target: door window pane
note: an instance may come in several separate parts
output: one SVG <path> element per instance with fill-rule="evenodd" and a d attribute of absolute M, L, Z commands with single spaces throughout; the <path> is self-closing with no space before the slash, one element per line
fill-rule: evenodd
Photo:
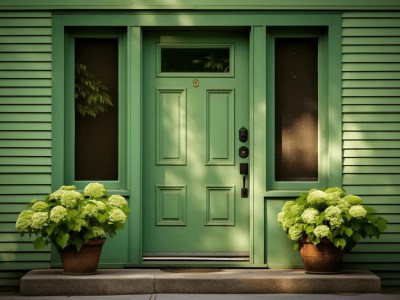
<path fill-rule="evenodd" d="M 75 180 L 118 180 L 118 39 L 106 39 L 76 38 L 75 43 Z"/>
<path fill-rule="evenodd" d="M 230 71 L 230 51 L 229 47 L 223 48 L 166 48 L 162 47 L 161 49 L 161 72 L 196 72 L 219 73 L 226 73 Z"/>
<path fill-rule="evenodd" d="M 318 181 L 318 38 L 277 38 L 275 45 L 275 181 Z"/>

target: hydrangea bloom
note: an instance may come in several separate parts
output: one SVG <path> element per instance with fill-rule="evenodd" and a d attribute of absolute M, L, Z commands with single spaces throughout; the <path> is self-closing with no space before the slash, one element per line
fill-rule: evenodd
<path fill-rule="evenodd" d="M 329 206 L 329 207 L 325 209 L 325 214 L 327 219 L 336 218 L 340 217 L 340 215 L 342 212 L 340 208 L 336 206 Z"/>
<path fill-rule="evenodd" d="M 65 207 L 69 208 L 73 208 L 77 206 L 78 202 L 79 201 L 83 199 L 82 195 L 78 192 L 73 190 L 68 190 L 70 191 L 64 191 L 63 195 L 61 197 L 60 203 Z"/>
<path fill-rule="evenodd" d="M 82 227 L 87 225 L 87 222 L 85 220 L 81 219 L 76 219 L 75 222 L 76 220 L 76 224 L 74 228 L 73 227 L 73 231 L 78 232 L 80 232 L 82 228 Z"/>
<path fill-rule="evenodd" d="M 127 206 L 127 202 L 125 198 L 123 196 L 117 195 L 112 195 L 108 200 L 109 205 L 112 206 L 120 208 L 125 207 Z"/>
<path fill-rule="evenodd" d="M 105 211 L 107 207 L 106 206 L 104 202 L 97 200 L 89 200 L 89 202 L 97 206 L 98 211 Z"/>
<path fill-rule="evenodd" d="M 93 227 L 92 230 L 94 237 L 105 237 L 105 232 L 103 228 L 99 227 Z"/>
<path fill-rule="evenodd" d="M 343 200 L 348 202 L 351 206 L 356 205 L 360 205 L 364 202 L 362 200 L 359 196 L 353 195 L 348 195 L 344 197 Z"/>
<path fill-rule="evenodd" d="M 340 217 L 334 217 L 329 220 L 329 224 L 334 228 L 339 227 L 344 223 L 344 219 Z"/>
<path fill-rule="evenodd" d="M 31 210 L 24 210 L 26 211 L 22 211 L 19 215 L 16 224 L 16 229 L 22 232 L 24 232 L 28 231 L 30 224 L 31 226 L 31 221 L 32 217 L 35 212 Z"/>
<path fill-rule="evenodd" d="M 313 232 L 316 236 L 320 238 L 327 237 L 329 235 L 330 231 L 329 227 L 325 225 L 319 225 L 314 228 Z"/>
<path fill-rule="evenodd" d="M 30 226 L 35 229 L 40 229 L 48 223 L 45 222 L 47 222 L 49 215 L 47 212 L 35 212 L 32 216 Z"/>
<path fill-rule="evenodd" d="M 109 222 L 114 223 L 125 223 L 126 219 L 126 216 L 122 210 L 118 208 L 115 208 L 111 210 L 109 214 Z"/>
<path fill-rule="evenodd" d="M 56 191 L 50 194 L 49 199 L 52 200 L 60 200 L 62 196 L 65 192 L 65 191 L 76 190 L 76 187 L 73 185 L 69 185 L 71 186 L 62 186 Z"/>
<path fill-rule="evenodd" d="M 50 212 L 50 220 L 58 224 L 60 222 L 65 218 L 67 214 L 67 209 L 64 207 L 59 205 L 54 207 L 53 207 L 51 211 Z"/>
<path fill-rule="evenodd" d="M 100 198 L 104 196 L 106 192 L 106 189 L 103 184 L 97 183 L 91 183 L 87 185 L 84 190 L 84 195 L 93 198 Z"/>
<path fill-rule="evenodd" d="M 327 199 L 327 194 L 324 192 L 320 190 L 315 190 L 311 192 L 310 192 L 307 198 L 307 202 L 311 205 L 314 206 L 318 206 L 326 203 Z"/>
<path fill-rule="evenodd" d="M 334 193 L 339 193 L 339 197 L 343 197 L 345 194 L 345 193 L 341 188 L 337 187 L 332 187 L 327 189 L 326 188 L 325 193 L 329 194 Z"/>
<path fill-rule="evenodd" d="M 291 207 L 290 212 L 294 215 L 298 215 L 304 211 L 304 206 L 298 205 L 299 204 L 295 204 Z"/>
<path fill-rule="evenodd" d="M 357 218 L 363 218 L 367 215 L 367 211 L 365 209 L 362 205 L 354 205 L 356 206 L 352 206 L 349 210 L 349 213 L 352 217 Z"/>
<path fill-rule="evenodd" d="M 82 214 L 85 216 L 93 217 L 94 215 L 95 217 L 98 212 L 98 206 L 92 203 L 88 203 L 88 204 L 84 206 Z"/>
<path fill-rule="evenodd" d="M 310 224 L 314 224 L 316 221 L 316 217 L 318 216 L 319 212 L 314 208 L 308 208 L 306 209 L 305 209 L 301 216 L 301 220 L 302 219 L 304 223 Z"/>
<path fill-rule="evenodd" d="M 291 240 L 295 241 L 299 240 L 302 236 L 302 226 L 301 226 L 297 224 L 289 228 L 289 235 Z"/>
<path fill-rule="evenodd" d="M 338 202 L 337 207 L 343 212 L 348 212 L 348 209 L 349 211 L 351 205 L 343 198 Z"/>
<path fill-rule="evenodd" d="M 37 201 L 39 202 L 35 202 L 32 206 L 32 210 L 36 212 L 41 212 L 46 211 L 49 207 L 49 206 L 46 202 L 42 201 Z"/>
<path fill-rule="evenodd" d="M 282 209 L 283 212 L 286 212 L 290 210 L 291 208 L 295 203 L 294 201 L 287 201 L 284 205 Z"/>
<path fill-rule="evenodd" d="M 333 205 L 337 205 L 339 202 L 341 198 L 340 193 L 338 192 L 330 192 L 332 193 L 327 193 L 327 204 L 331 206 Z"/>

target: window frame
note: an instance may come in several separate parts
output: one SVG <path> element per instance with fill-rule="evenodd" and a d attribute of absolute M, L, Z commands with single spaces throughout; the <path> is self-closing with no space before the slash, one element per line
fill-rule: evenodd
<path fill-rule="evenodd" d="M 109 190 L 120 192 L 122 194 L 127 191 L 127 163 L 127 147 L 128 143 L 127 138 L 127 121 L 126 62 L 126 32 L 120 29 L 115 28 L 101 29 L 84 28 L 76 29 L 66 29 L 65 36 L 65 116 L 64 170 L 65 182 L 74 185 L 79 189 L 83 189 L 88 183 L 95 181 L 106 185 Z M 118 176 L 117 180 L 76 180 L 75 177 L 75 74 L 75 41 L 77 38 L 110 39 L 118 39 Z"/>
<path fill-rule="evenodd" d="M 267 87 L 266 138 L 267 142 L 266 169 L 266 180 L 267 194 L 284 194 L 289 191 L 296 191 L 307 190 L 318 187 L 321 188 L 326 187 L 329 182 L 329 167 L 331 158 L 329 157 L 330 139 L 328 112 L 329 112 L 329 94 L 327 88 L 327 84 L 329 76 L 328 67 L 328 31 L 321 27 L 311 28 L 297 28 L 282 28 L 267 30 L 267 56 L 266 60 L 267 70 Z M 275 132 L 275 41 L 279 38 L 318 38 L 318 132 L 318 179 L 315 181 L 275 181 L 275 143 L 276 139 Z"/>

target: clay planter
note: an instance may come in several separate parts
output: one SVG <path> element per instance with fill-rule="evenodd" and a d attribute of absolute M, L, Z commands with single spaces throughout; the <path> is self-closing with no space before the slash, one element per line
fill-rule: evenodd
<path fill-rule="evenodd" d="M 97 270 L 100 258 L 102 247 L 106 239 L 99 239 L 97 240 L 90 240 L 87 244 L 83 245 L 79 252 L 78 252 L 74 246 L 70 246 L 63 249 L 60 252 L 61 259 L 64 271 L 64 274 L 71 275 L 90 275 L 97 274 Z"/>
<path fill-rule="evenodd" d="M 340 273 L 343 257 L 344 252 L 340 249 L 335 247 L 329 240 L 323 239 L 319 244 L 315 245 L 311 242 L 305 239 L 302 243 L 300 251 L 304 264 L 305 272 L 311 274 L 335 274 Z"/>

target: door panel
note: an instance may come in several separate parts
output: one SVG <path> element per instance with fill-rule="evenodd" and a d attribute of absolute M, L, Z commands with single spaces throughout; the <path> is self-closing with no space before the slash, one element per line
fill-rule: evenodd
<path fill-rule="evenodd" d="M 240 256 L 244 260 L 248 260 L 249 246 L 249 199 L 240 197 L 243 183 L 239 170 L 239 163 L 247 162 L 247 158 L 239 158 L 238 149 L 246 143 L 239 142 L 238 131 L 243 126 L 248 127 L 248 40 L 246 34 L 238 33 L 194 32 L 179 33 L 147 32 L 144 41 L 143 139 L 143 258 L 149 260 L 174 259 L 201 259 L 207 257 L 224 260 L 228 257 Z M 216 57 L 204 59 L 204 72 L 189 68 L 187 73 L 183 65 L 176 68 L 169 63 L 168 68 L 180 72 L 172 73 L 160 72 L 162 60 L 159 48 L 160 42 L 170 48 L 177 47 L 189 48 L 196 47 L 196 53 L 204 53 L 198 50 L 204 44 L 204 48 L 212 49 L 225 46 L 229 49 L 230 61 Z M 218 66 L 209 68 L 211 59 Z M 221 68 L 220 61 L 225 62 Z M 186 57 L 186 61 L 192 62 Z"/>

